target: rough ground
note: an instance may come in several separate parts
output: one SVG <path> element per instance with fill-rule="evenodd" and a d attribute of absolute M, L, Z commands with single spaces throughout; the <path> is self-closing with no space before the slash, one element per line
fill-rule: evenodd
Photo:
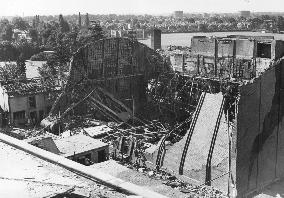
<path fill-rule="evenodd" d="M 0 183 L 0 197 L 7 197 L 12 198 L 16 197 L 27 198 L 32 198 L 53 197 L 50 195 L 55 195 L 74 188 L 76 194 L 82 195 L 86 197 L 104 197 L 117 198 L 125 197 L 127 196 L 100 184 L 82 177 L 56 165 L 43 160 L 8 145 L 0 142 Z"/>
<path fill-rule="evenodd" d="M 142 186 L 151 190 L 172 198 L 199 197 L 217 197 L 215 198 L 225 197 L 224 195 L 210 187 L 201 186 L 199 187 L 188 184 L 186 184 L 175 177 L 165 173 L 166 172 L 161 172 L 157 173 L 157 172 L 142 168 L 135 169 L 130 165 L 125 164 L 125 165 L 120 164 L 114 160 L 110 160 L 105 162 L 97 164 L 91 165 L 95 168 L 114 176 L 124 180 Z"/>

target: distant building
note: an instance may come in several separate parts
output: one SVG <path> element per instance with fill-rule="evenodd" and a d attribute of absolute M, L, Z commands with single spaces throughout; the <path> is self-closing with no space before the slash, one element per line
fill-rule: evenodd
<path fill-rule="evenodd" d="M 155 50 L 160 49 L 161 49 L 161 30 L 159 29 L 154 29 L 151 35 L 151 48 Z"/>
<path fill-rule="evenodd" d="M 191 40 L 191 51 L 184 61 L 184 65 L 180 63 L 182 62 L 181 56 L 178 57 L 180 70 L 183 65 L 188 74 L 212 77 L 216 76 L 226 78 L 241 78 L 247 80 L 260 76 L 264 71 L 270 67 L 273 61 L 281 58 L 284 54 L 284 41 L 280 40 L 275 40 L 273 36 L 256 36 L 234 35 L 230 35 L 226 37 L 217 37 L 219 38 L 200 36 L 194 36 Z M 238 65 L 240 59 L 243 65 Z M 226 61 L 226 64 L 220 61 Z M 230 68 L 235 66 L 235 69 Z"/>
<path fill-rule="evenodd" d="M 243 17 L 247 18 L 250 17 L 250 11 L 240 11 L 240 16 Z"/>
<path fill-rule="evenodd" d="M 82 26 L 81 15 L 79 11 L 78 21 L 78 25 L 80 29 Z"/>
<path fill-rule="evenodd" d="M 111 37 L 132 37 L 132 36 L 138 40 L 141 39 L 145 39 L 145 33 L 144 29 L 130 29 L 126 30 L 111 30 Z"/>
<path fill-rule="evenodd" d="M 26 41 L 31 41 L 31 37 L 30 37 L 28 32 L 23 30 L 15 29 L 13 31 L 13 37 L 12 35 L 13 39 L 16 39 L 14 40 L 19 41 L 23 39 L 28 40 Z"/>
<path fill-rule="evenodd" d="M 86 13 L 85 20 L 85 25 L 84 23 L 85 27 L 89 27 L 90 23 L 89 17 L 88 13 Z"/>
<path fill-rule="evenodd" d="M 183 18 L 183 11 L 174 11 L 174 17 L 177 18 Z"/>

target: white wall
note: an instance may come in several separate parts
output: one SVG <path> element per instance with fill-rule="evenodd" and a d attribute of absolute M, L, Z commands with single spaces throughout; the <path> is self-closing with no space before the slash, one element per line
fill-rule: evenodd
<path fill-rule="evenodd" d="M 9 111 L 8 95 L 5 91 L 5 89 L 2 89 L 4 88 L 0 86 L 0 107 L 5 111 Z"/>
<path fill-rule="evenodd" d="M 28 98 L 33 95 L 24 96 L 20 96 L 10 97 L 9 100 L 10 107 L 11 113 L 11 120 L 12 124 L 14 122 L 13 113 L 19 111 L 25 111 L 26 115 L 26 119 L 29 117 L 30 113 L 31 112 L 36 111 L 37 115 L 37 118 L 39 118 L 39 111 L 42 110 L 46 113 L 47 102 L 46 98 L 44 94 L 40 93 L 40 94 L 35 95 L 36 101 L 36 108 L 31 108 L 29 105 L 29 103 Z"/>

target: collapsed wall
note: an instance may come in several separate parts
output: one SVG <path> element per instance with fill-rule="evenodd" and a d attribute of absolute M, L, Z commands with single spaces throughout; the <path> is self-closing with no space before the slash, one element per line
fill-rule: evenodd
<path fill-rule="evenodd" d="M 141 43 L 127 38 L 106 38 L 87 45 L 79 49 L 73 56 L 71 61 L 66 84 L 62 92 L 55 102 L 49 114 L 49 118 L 67 114 L 67 110 L 70 114 L 77 115 L 86 115 L 90 109 L 98 109 L 97 106 L 103 107 L 103 110 L 107 109 L 110 112 L 117 114 L 116 110 L 107 101 L 104 96 L 100 101 L 95 100 L 96 105 L 90 105 L 98 94 L 92 91 L 96 89 L 101 88 L 113 98 L 118 99 L 131 109 L 132 107 L 132 100 L 135 105 L 135 112 L 139 112 L 146 99 L 146 88 L 148 80 L 155 77 L 166 68 L 162 57 L 152 49 Z M 46 118 L 42 123 L 43 126 L 50 125 L 50 123 Z M 85 98 L 91 98 L 91 102 L 86 102 L 87 100 L 81 101 Z M 81 104 L 73 107 L 72 106 L 79 103 Z M 72 111 L 69 110 L 72 107 Z"/>

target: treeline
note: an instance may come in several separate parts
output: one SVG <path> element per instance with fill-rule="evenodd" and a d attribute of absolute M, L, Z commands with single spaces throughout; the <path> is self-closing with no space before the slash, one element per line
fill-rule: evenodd
<path fill-rule="evenodd" d="M 11 22 L 4 18 L 0 22 L 0 61 L 17 61 L 21 60 L 21 62 L 28 59 L 44 61 L 47 61 L 46 66 L 40 69 L 40 74 L 47 80 L 51 82 L 59 76 L 64 80 L 64 76 L 68 70 L 68 66 L 70 59 L 75 52 L 81 47 L 104 37 L 104 33 L 100 25 L 96 23 L 86 26 L 81 27 L 77 24 L 70 23 L 61 15 L 59 15 L 58 20 L 44 21 L 40 20 L 39 16 L 35 16 L 31 21 L 26 21 L 20 17 L 14 18 Z M 43 51 L 51 51 L 48 55 Z"/>

